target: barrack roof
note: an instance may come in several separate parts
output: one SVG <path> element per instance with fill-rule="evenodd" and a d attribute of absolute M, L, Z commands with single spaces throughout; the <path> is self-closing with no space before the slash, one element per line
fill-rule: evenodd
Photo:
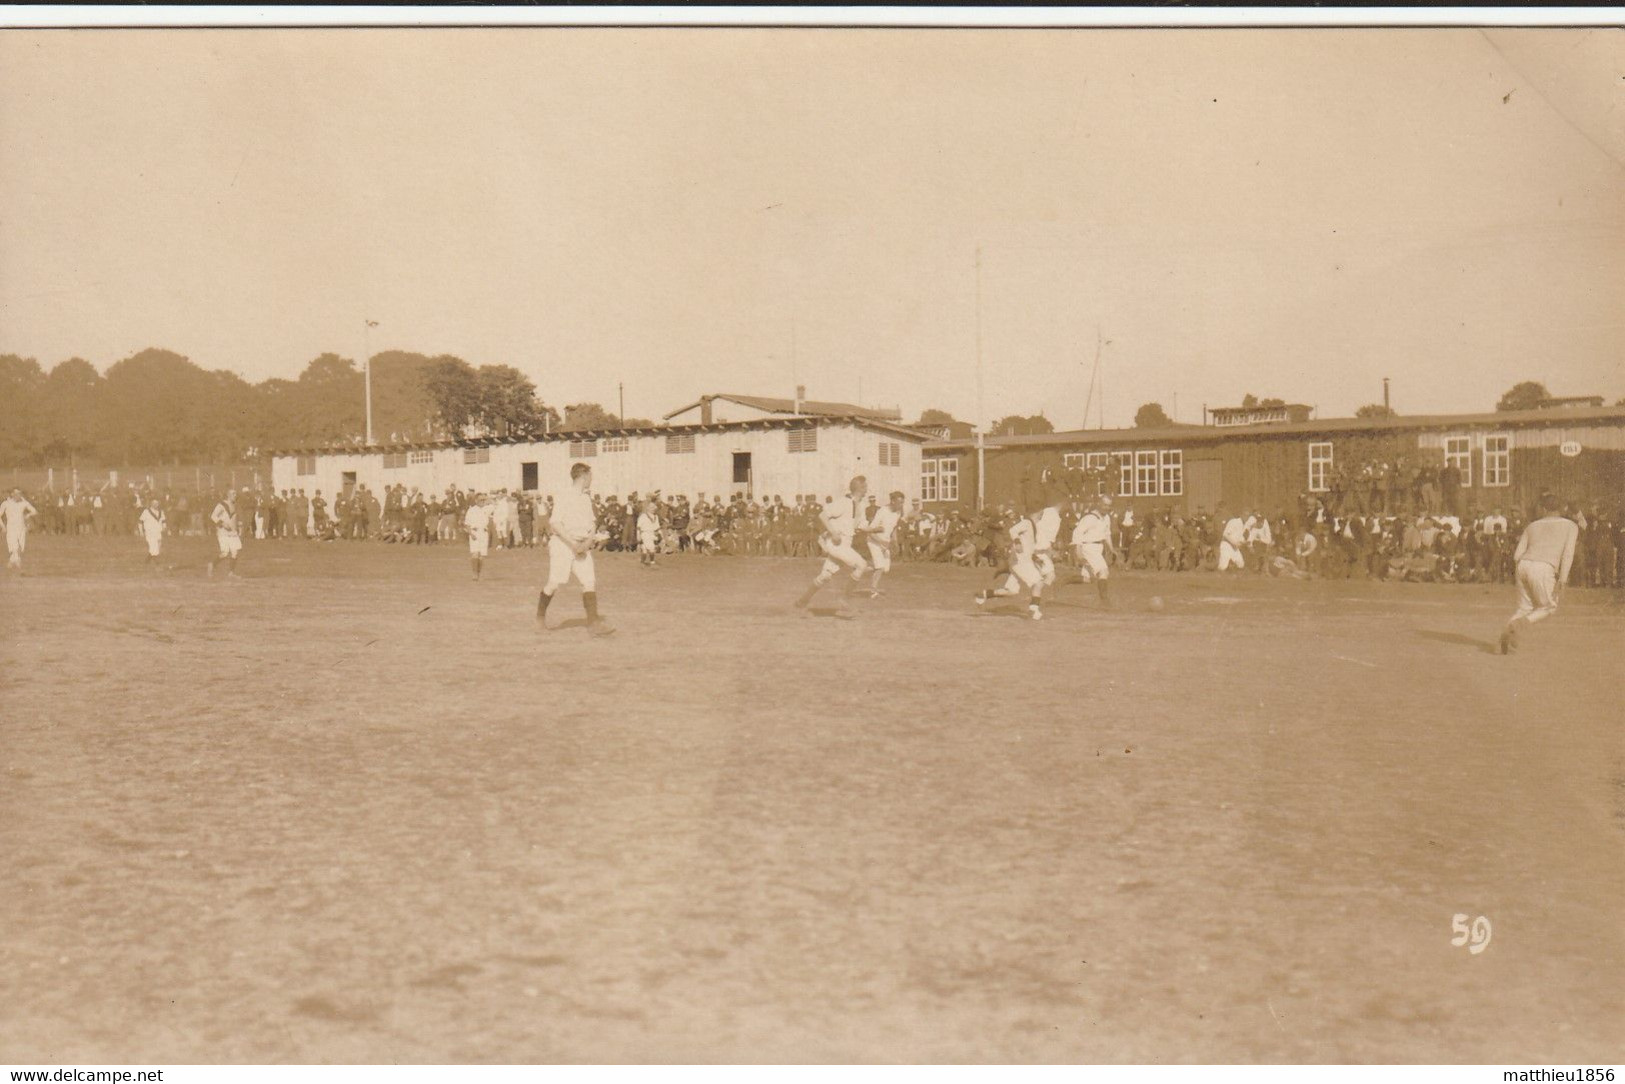
<path fill-rule="evenodd" d="M 930 435 L 897 423 L 862 415 L 831 415 L 818 414 L 726 422 L 669 424 L 572 430 L 557 429 L 547 433 L 516 436 L 494 436 L 436 440 L 375 442 L 371 444 L 335 444 L 273 449 L 268 454 L 274 457 L 281 456 L 325 454 L 372 454 L 455 448 L 476 448 L 518 444 L 529 444 L 596 439 L 607 437 L 656 437 L 733 430 L 815 428 L 828 425 L 847 424 L 924 444 L 931 439 Z"/>
<path fill-rule="evenodd" d="M 1381 432 L 1487 426 L 1511 428 L 1537 426 L 1568 428 L 1587 423 L 1625 424 L 1625 406 L 1592 408 L 1542 409 L 1474 414 L 1405 416 L 1385 418 L 1337 418 L 1252 426 L 1216 426 L 1178 425 L 1170 427 L 1076 430 L 1029 436 L 986 437 L 986 447 L 1011 447 L 1094 444 L 1113 445 L 1161 441 L 1214 442 L 1229 440 L 1258 440 L 1295 436 L 1349 432 Z M 932 451 L 975 447 L 975 439 L 931 440 L 926 447 Z"/>
<path fill-rule="evenodd" d="M 698 400 L 662 416 L 668 419 L 717 399 L 725 400 L 767 412 L 789 415 L 813 415 L 893 421 L 901 421 L 901 411 L 896 409 L 871 408 L 849 403 L 801 399 L 799 413 L 795 399 L 719 393 L 703 396 Z"/>

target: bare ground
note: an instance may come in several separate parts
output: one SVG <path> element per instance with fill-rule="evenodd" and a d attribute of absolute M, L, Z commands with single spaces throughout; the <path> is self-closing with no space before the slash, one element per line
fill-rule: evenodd
<path fill-rule="evenodd" d="M 1302 583 L 1210 576 L 1123 575 L 1115 613 L 1099 612 L 1090 589 L 1066 588 L 1038 623 L 968 605 L 984 574 L 907 565 L 850 621 L 789 611 L 814 562 L 680 558 L 649 574 L 621 556 L 599 558 L 602 600 L 619 633 L 596 640 L 575 624 L 577 595 L 561 596 L 550 634 L 531 618 L 542 554 L 498 554 L 475 585 L 459 549 L 251 542 L 240 583 L 205 579 L 202 540 L 171 540 L 176 569 L 148 576 L 134 541 L 33 539 L 28 574 L 0 586 L 0 1062 L 1081 1061 L 1365 1061 L 1618 1062 L 1625 1051 L 1625 709 L 1625 612 L 1617 597 L 1577 591 L 1515 658 L 1489 651 L 1513 598 L 1505 588 Z M 1454 915 L 1488 916 L 1494 937 L 1481 954 L 1450 944 Z"/>

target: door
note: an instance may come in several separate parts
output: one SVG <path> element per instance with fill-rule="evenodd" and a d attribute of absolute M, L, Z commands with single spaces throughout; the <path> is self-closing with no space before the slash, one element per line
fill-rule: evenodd
<path fill-rule="evenodd" d="M 751 485 L 752 459 L 751 453 L 745 452 L 734 452 L 733 457 L 733 483 L 737 486 L 744 486 L 748 491 Z"/>
<path fill-rule="evenodd" d="M 343 496 L 349 497 L 355 489 L 357 484 L 357 475 L 355 471 L 344 471 L 341 476 Z"/>
<path fill-rule="evenodd" d="M 1185 466 L 1185 479 L 1186 511 L 1193 513 L 1201 509 L 1213 514 L 1222 499 L 1222 461 L 1215 459 L 1190 461 Z"/>
<path fill-rule="evenodd" d="M 521 467 L 521 490 L 527 492 L 535 492 L 539 487 L 538 462 L 522 462 Z"/>

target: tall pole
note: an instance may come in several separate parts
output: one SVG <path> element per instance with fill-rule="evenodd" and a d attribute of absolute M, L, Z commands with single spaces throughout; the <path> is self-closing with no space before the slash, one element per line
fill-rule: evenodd
<path fill-rule="evenodd" d="M 373 327 L 377 326 L 377 322 L 370 319 L 364 319 L 364 347 L 365 351 L 364 366 L 364 381 L 366 432 L 366 445 L 371 446 L 374 441 L 370 370 L 371 364 L 370 334 Z"/>
<path fill-rule="evenodd" d="M 624 383 L 618 383 L 619 409 L 618 419 L 621 426 L 625 426 L 624 397 Z"/>
<path fill-rule="evenodd" d="M 985 440 L 983 366 L 981 295 L 981 248 L 978 244 L 975 254 L 975 333 L 977 408 L 976 436 L 977 440 L 977 510 L 983 509 L 985 502 Z"/>

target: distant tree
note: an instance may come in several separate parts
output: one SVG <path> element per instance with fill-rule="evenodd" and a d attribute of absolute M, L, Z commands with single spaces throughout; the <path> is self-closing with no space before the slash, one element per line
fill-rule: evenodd
<path fill-rule="evenodd" d="M 1357 418 L 1366 419 L 1383 419 L 1397 416 L 1397 412 L 1390 407 L 1382 404 L 1373 403 L 1360 406 L 1353 415 Z"/>
<path fill-rule="evenodd" d="M 1625 397 L 1623 397 L 1616 401 L 1614 405 L 1619 406 L 1625 407 Z"/>
<path fill-rule="evenodd" d="M 921 412 L 918 422 L 921 427 L 946 427 L 948 439 L 968 439 L 973 433 L 974 427 L 971 423 L 958 420 L 949 412 L 938 409 L 928 409 Z"/>
<path fill-rule="evenodd" d="M 618 417 L 596 403 L 585 402 L 566 406 L 559 428 L 563 430 L 580 430 L 618 428 L 620 424 Z"/>
<path fill-rule="evenodd" d="M 1256 408 L 1259 404 L 1257 397 L 1250 393 L 1243 396 L 1241 407 L 1244 409 L 1251 409 Z"/>
<path fill-rule="evenodd" d="M 1172 419 L 1167 415 L 1160 403 L 1153 402 L 1142 405 L 1137 411 L 1134 420 L 1135 428 L 1150 428 L 1170 426 L 1174 424 Z"/>
<path fill-rule="evenodd" d="M 0 427 L 0 465 L 33 465 L 39 455 L 40 437 L 39 397 L 46 375 L 36 360 L 15 355 L 0 355 L 0 402 L 7 403 L 6 420 Z"/>
<path fill-rule="evenodd" d="M 635 417 L 621 419 L 621 426 L 625 428 L 645 428 L 654 426 L 656 423 L 651 419 Z"/>
<path fill-rule="evenodd" d="M 516 368 L 506 365 L 494 364 L 479 367 L 477 374 L 480 424 L 492 434 L 504 436 L 521 436 L 541 432 L 557 421 L 557 414 L 539 400 L 533 382 Z"/>
<path fill-rule="evenodd" d="M 1534 381 L 1524 381 L 1515 385 L 1502 395 L 1496 406 L 1497 412 L 1534 409 L 1540 401 L 1551 396 L 1544 384 Z"/>
<path fill-rule="evenodd" d="M 995 437 L 1006 436 L 1022 436 L 1054 433 L 1054 427 L 1041 413 L 1030 416 L 1010 415 L 996 421 L 990 431 L 990 435 Z"/>
<path fill-rule="evenodd" d="M 59 461 L 94 453 L 104 442 L 104 419 L 102 409 L 103 378 L 89 361 L 75 357 L 59 363 L 52 368 L 38 391 L 39 448 L 46 459 Z"/>
<path fill-rule="evenodd" d="M 481 398 L 479 380 L 475 369 L 464 360 L 448 355 L 432 358 L 424 368 L 423 386 L 444 434 L 454 437 L 463 435 L 464 431 L 481 423 Z"/>
<path fill-rule="evenodd" d="M 300 446 L 358 442 L 365 436 L 364 377 L 354 361 L 329 352 L 319 356 L 308 363 L 291 388 L 268 393 L 262 390 L 262 402 L 267 394 L 272 395 L 279 413 L 285 410 L 285 429 L 280 437 L 266 440 L 263 447 Z"/>

